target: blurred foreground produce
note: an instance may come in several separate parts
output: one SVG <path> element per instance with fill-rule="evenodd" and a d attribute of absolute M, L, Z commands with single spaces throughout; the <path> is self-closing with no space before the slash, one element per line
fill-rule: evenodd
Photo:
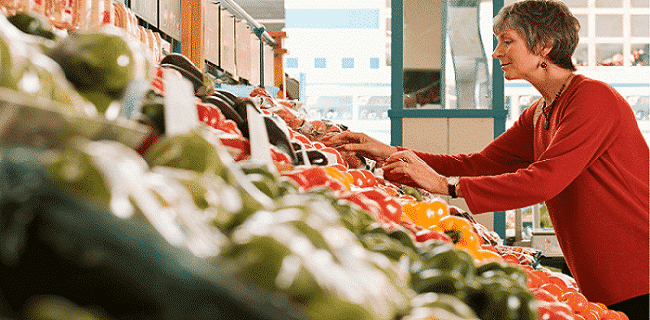
<path fill-rule="evenodd" d="M 84 98 L 74 88 L 67 80 L 61 66 L 47 56 L 45 52 L 55 45 L 54 41 L 35 35 L 25 33 L 12 24 L 4 15 L 0 15 L 0 60 L 2 68 L 0 74 L 0 87 L 5 87 L 30 96 L 50 99 L 59 103 L 60 111 L 75 114 L 91 114 L 96 113 L 93 106 Z M 31 32 L 38 33 L 42 26 L 38 18 L 23 14 L 12 21 L 17 24 L 24 24 L 24 28 Z"/>
<path fill-rule="evenodd" d="M 35 296 L 49 294 L 63 297 L 80 306 L 96 306 L 112 317 L 120 319 L 302 319 L 308 318 L 301 310 L 286 300 L 256 286 L 250 285 L 235 275 L 228 263 L 215 256 L 202 258 L 188 250 L 195 237 L 217 247 L 221 238 L 213 229 L 210 236 L 201 237 L 196 230 L 180 230 L 182 224 L 173 222 L 173 212 L 161 210 L 148 217 L 149 212 L 134 211 L 131 216 L 119 216 L 97 201 L 89 201 L 84 197 L 93 193 L 82 190 L 77 196 L 66 192 L 51 180 L 47 163 L 51 156 L 23 148 L 3 149 L 0 164 L 0 203 L 3 225 L 0 234 L 2 240 L 0 290 L 12 317 L 22 317 L 21 310 L 28 309 Z M 54 156 L 54 163 L 61 161 L 67 162 L 63 178 L 83 185 L 84 176 L 77 176 L 88 163 L 68 161 Z M 152 195 L 153 191 L 142 184 L 134 186 L 126 196 L 143 197 L 134 201 L 146 199 L 146 195 L 135 193 L 136 189 Z M 101 163 L 102 156 L 83 154 L 84 142 L 77 142 L 77 151 L 68 151 Z M 117 170 L 128 165 L 108 161 L 97 171 Z M 117 173 L 112 173 L 107 176 L 113 179 Z M 112 198 L 118 190 L 112 189 Z M 110 151 L 120 152 L 119 147 Z M 198 223 L 187 228 L 199 227 Z"/>
<path fill-rule="evenodd" d="M 113 101 L 121 99 L 128 84 L 134 80 L 146 80 L 150 78 L 152 64 L 143 53 L 140 44 L 127 37 L 126 33 L 121 29 L 107 25 L 96 31 L 78 31 L 59 41 L 55 47 L 49 52 L 49 56 L 59 64 L 65 72 L 66 77 L 84 97 L 95 105 L 99 113 L 105 113 Z"/>

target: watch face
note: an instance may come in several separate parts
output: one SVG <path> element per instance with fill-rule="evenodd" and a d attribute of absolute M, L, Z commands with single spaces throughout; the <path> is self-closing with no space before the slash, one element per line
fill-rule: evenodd
<path fill-rule="evenodd" d="M 447 179 L 447 183 L 451 185 L 456 185 L 459 181 L 459 177 L 455 176 L 457 177 L 448 177 Z"/>

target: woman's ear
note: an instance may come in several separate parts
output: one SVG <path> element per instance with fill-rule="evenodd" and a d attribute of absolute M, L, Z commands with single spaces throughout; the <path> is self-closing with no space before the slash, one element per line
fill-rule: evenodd
<path fill-rule="evenodd" d="M 540 46 L 541 47 L 540 54 L 544 57 L 546 57 L 552 50 L 554 46 L 555 42 L 553 39 L 549 38 L 546 38 L 541 41 Z"/>
<path fill-rule="evenodd" d="M 543 47 L 540 53 L 541 56 L 545 57 L 552 51 L 553 47 L 551 46 L 547 46 Z"/>
<path fill-rule="evenodd" d="M 553 49 L 554 41 L 553 40 L 549 38 L 545 38 L 540 41 L 536 44 L 534 50 L 532 51 L 542 57 L 546 57 L 552 50 Z"/>

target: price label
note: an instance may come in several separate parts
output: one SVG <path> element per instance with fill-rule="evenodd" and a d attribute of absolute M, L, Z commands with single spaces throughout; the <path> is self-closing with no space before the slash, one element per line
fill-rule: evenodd
<path fill-rule="evenodd" d="M 199 124 L 197 109 L 194 102 L 195 98 L 192 84 L 189 80 L 185 79 L 176 72 L 167 69 L 165 70 L 164 79 L 165 94 L 164 98 L 165 114 L 165 131 L 167 135 L 173 135 L 186 133 L 197 127 Z"/>

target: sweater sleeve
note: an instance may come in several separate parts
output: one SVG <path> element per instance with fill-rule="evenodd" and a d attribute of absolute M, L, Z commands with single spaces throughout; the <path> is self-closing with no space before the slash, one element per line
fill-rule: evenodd
<path fill-rule="evenodd" d="M 524 111 L 518 120 L 505 132 L 486 146 L 482 151 L 476 153 L 452 155 L 436 154 L 412 150 L 417 155 L 438 173 L 445 176 L 473 176 L 496 175 L 515 171 L 531 164 L 533 160 L 533 141 L 532 118 L 535 105 Z M 399 151 L 407 148 L 398 147 Z"/>
<path fill-rule="evenodd" d="M 537 158 L 532 164 L 513 173 L 489 176 L 473 177 L 461 179 L 460 187 L 470 210 L 474 213 L 506 210 L 528 206 L 548 200 L 554 197 L 564 189 L 595 161 L 613 142 L 617 136 L 616 132 L 621 116 L 620 105 L 625 101 L 620 101 L 621 97 L 613 92 L 613 88 L 605 85 L 591 82 L 583 85 L 558 103 L 555 114 L 555 126 L 548 130 L 537 127 L 534 133 L 535 140 L 545 145 Z M 522 140 L 517 145 L 532 144 L 529 140 Z"/>

